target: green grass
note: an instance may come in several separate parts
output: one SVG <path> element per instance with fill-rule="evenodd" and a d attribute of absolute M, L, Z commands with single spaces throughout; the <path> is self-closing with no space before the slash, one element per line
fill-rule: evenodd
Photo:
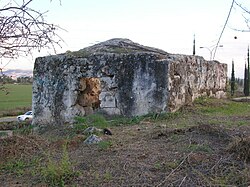
<path fill-rule="evenodd" d="M 102 141 L 98 143 L 98 147 L 102 150 L 106 150 L 110 147 L 112 146 L 112 142 L 110 141 Z"/>
<path fill-rule="evenodd" d="M 246 120 L 229 120 L 226 118 L 218 119 L 219 118 L 215 119 L 210 119 L 206 121 L 208 123 L 206 124 L 215 125 L 225 125 L 229 127 L 236 126 L 245 126 L 249 125 L 249 122 Z"/>
<path fill-rule="evenodd" d="M 16 174 L 18 176 L 20 176 L 24 174 L 25 170 L 29 165 L 27 162 L 21 159 L 17 159 L 6 163 L 2 166 L 0 167 L 0 171 L 4 172 L 8 171 L 8 172 Z"/>
<path fill-rule="evenodd" d="M 202 108 L 201 110 L 204 114 L 205 113 L 218 116 L 239 115 L 245 115 L 249 114 L 250 110 L 250 104 L 248 103 L 236 103 L 231 102 L 233 103 L 229 103 L 222 105 L 224 106 L 214 107 L 214 106 Z"/>
<path fill-rule="evenodd" d="M 200 106 L 197 106 L 197 108 L 201 113 L 209 115 L 218 116 L 222 117 L 223 116 L 248 116 L 250 112 L 250 103 L 248 102 L 235 102 L 224 100 L 221 99 L 221 100 L 210 98 L 198 98 L 194 103 Z"/>
<path fill-rule="evenodd" d="M 65 186 L 65 183 L 71 179 L 75 177 L 80 174 L 78 172 L 74 171 L 72 164 L 70 160 L 68 152 L 67 147 L 65 144 L 63 147 L 63 151 L 61 159 L 58 161 L 53 160 L 50 156 L 49 154 L 48 157 L 48 162 L 45 166 L 41 168 L 41 174 L 43 178 L 44 181 L 51 186 Z"/>
<path fill-rule="evenodd" d="M 7 89 L 9 93 L 6 95 L 6 93 L 2 91 L 0 91 L 0 111 L 10 110 L 18 108 L 29 107 L 31 107 L 32 103 L 32 85 L 22 85 L 6 84 L 5 86 Z"/>
<path fill-rule="evenodd" d="M 210 146 L 205 144 L 201 145 L 202 144 L 191 144 L 185 149 L 189 151 L 187 152 L 192 152 L 190 151 L 195 152 L 201 152 L 212 153 L 213 151 L 211 147 L 210 149 Z"/>
<path fill-rule="evenodd" d="M 132 125 L 140 123 L 143 119 L 151 119 L 151 117 L 145 116 L 138 116 L 130 118 L 121 116 L 112 117 L 112 119 L 107 119 L 101 114 L 92 114 L 90 115 L 82 117 L 78 116 L 75 119 L 77 123 L 83 124 L 86 125 L 81 127 L 86 128 L 92 126 L 99 128 L 106 128 L 112 126 L 128 125 Z"/>

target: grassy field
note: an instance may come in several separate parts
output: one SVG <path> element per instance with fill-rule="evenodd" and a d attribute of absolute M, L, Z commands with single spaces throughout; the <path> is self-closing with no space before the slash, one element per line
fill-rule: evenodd
<path fill-rule="evenodd" d="M 2 112 L 8 113 L 8 111 L 12 111 L 16 109 L 27 108 L 31 108 L 32 102 L 32 85 L 19 85 L 9 84 L 5 86 L 9 92 L 6 96 L 6 92 L 1 91 L 0 94 L 0 113 L 4 113 Z"/>
<path fill-rule="evenodd" d="M 33 133 L 33 125 L 16 123 L 0 123 L 0 130 L 11 130 L 14 134 L 2 139 L 9 132 L 0 131 L 0 186 L 54 186 L 129 186 L 156 186 L 160 187 L 171 186 L 214 186 L 223 187 L 236 186 L 246 187 L 250 185 L 250 102 L 234 102 L 229 99 L 221 100 L 202 97 L 196 100 L 192 106 L 186 106 L 177 112 L 165 114 L 154 114 L 140 117 L 128 118 L 120 118 L 116 117 L 107 119 L 103 116 L 96 114 L 85 117 L 78 117 L 76 123 L 53 126 L 49 126 L 38 133 Z M 83 142 L 91 135 L 95 135 L 101 138 L 101 142 L 89 146 Z M 92 133 L 85 131 L 87 127 L 94 127 L 99 128 Z M 112 136 L 104 133 L 103 128 L 107 128 L 112 132 Z"/>

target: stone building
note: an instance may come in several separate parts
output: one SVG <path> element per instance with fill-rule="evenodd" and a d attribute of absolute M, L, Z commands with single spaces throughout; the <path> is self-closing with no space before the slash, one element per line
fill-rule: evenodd
<path fill-rule="evenodd" d="M 51 56 L 37 58 L 35 62 L 33 88 L 33 112 L 34 116 L 33 123 L 42 125 L 51 124 L 61 124 L 67 122 L 72 122 L 76 116 L 82 116 L 90 114 L 97 111 L 111 115 L 136 116 L 151 113 L 171 112 L 177 110 L 184 105 L 191 103 L 194 99 L 202 95 L 213 96 L 218 98 L 225 97 L 225 93 L 227 76 L 227 65 L 214 61 L 206 61 L 203 57 L 174 54 L 170 54 L 162 50 L 140 45 L 127 39 L 112 39 L 104 42 L 73 52 Z"/>

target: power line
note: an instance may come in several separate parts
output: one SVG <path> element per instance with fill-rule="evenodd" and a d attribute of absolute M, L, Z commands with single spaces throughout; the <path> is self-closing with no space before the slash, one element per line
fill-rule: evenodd
<path fill-rule="evenodd" d="M 235 0 L 233 0 L 228 14 L 227 18 L 221 33 L 215 48 L 214 54 L 212 59 L 214 59 L 217 51 L 217 49 L 219 45 L 219 43 L 224 32 L 226 26 L 228 22 L 232 9 L 235 2 Z"/>

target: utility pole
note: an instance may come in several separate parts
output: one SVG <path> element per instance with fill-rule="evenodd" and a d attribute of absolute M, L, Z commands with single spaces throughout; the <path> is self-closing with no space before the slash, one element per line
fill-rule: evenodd
<path fill-rule="evenodd" d="M 195 56 L 195 35 L 194 33 L 193 46 L 193 56 Z"/>

